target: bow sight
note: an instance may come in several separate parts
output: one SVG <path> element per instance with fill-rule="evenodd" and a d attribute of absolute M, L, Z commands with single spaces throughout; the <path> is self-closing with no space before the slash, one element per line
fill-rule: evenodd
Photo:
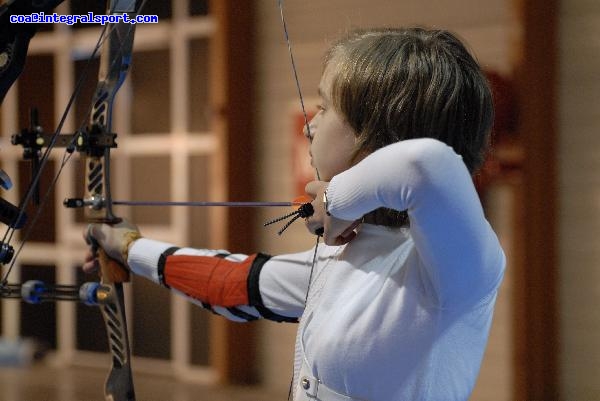
<path fill-rule="evenodd" d="M 46 147 L 52 147 L 65 148 L 68 153 L 78 152 L 97 157 L 103 155 L 106 148 L 117 148 L 116 133 L 105 132 L 101 127 L 96 124 L 72 134 L 61 134 L 56 136 L 52 133 L 45 133 L 39 124 L 37 109 L 33 108 L 30 114 L 30 127 L 12 136 L 10 141 L 14 145 L 21 145 L 23 149 L 23 158 L 30 161 L 32 178 L 33 194 L 33 200 L 36 205 L 40 204 L 39 183 L 33 180 L 39 175 L 41 150 Z M 63 203 L 66 208 L 76 208 L 87 206 L 97 210 L 105 206 L 105 198 L 97 196 L 91 196 L 87 198 L 66 198 Z"/>

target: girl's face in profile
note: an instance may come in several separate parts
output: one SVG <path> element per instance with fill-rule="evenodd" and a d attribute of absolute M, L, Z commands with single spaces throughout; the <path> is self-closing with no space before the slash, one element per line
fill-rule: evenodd
<path fill-rule="evenodd" d="M 305 129 L 305 134 L 311 142 L 310 148 L 311 164 L 318 171 L 321 181 L 330 181 L 332 177 L 349 168 L 351 160 L 355 150 L 356 134 L 340 113 L 334 108 L 330 98 L 333 73 L 332 72 L 334 63 L 330 62 L 323 73 L 319 86 L 319 96 L 321 100 L 318 112 L 310 123 L 310 133 Z"/>

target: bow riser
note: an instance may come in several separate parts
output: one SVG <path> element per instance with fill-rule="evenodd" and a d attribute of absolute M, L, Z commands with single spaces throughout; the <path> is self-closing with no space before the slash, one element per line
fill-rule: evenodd
<path fill-rule="evenodd" d="M 110 188 L 110 149 L 117 146 L 114 140 L 116 135 L 111 132 L 113 102 L 116 94 L 125 79 L 131 63 L 131 56 L 133 47 L 134 25 L 122 22 L 110 25 L 110 31 L 103 49 L 100 61 L 99 80 L 93 100 L 93 106 L 90 117 L 90 127 L 84 138 L 86 149 L 84 160 L 86 168 L 85 179 L 86 198 L 92 204 L 85 208 L 84 214 L 86 221 L 113 224 L 120 220 L 112 213 L 112 198 Z M 123 287 L 123 282 L 129 281 L 129 273 L 121 266 L 109 258 L 103 250 L 98 249 L 98 258 L 101 268 L 101 284 L 98 288 L 96 295 L 105 323 L 112 360 L 112 367 L 105 384 L 105 400 L 110 401 L 131 401 L 135 399 L 131 368 L 131 353 L 126 320 Z M 118 0 L 107 4 L 107 14 L 118 15 L 125 13 L 133 15 L 135 11 L 135 0 Z"/>
<path fill-rule="evenodd" d="M 98 202 L 97 206 L 86 208 L 85 217 L 91 221 L 98 222 L 114 223 L 119 220 L 113 215 L 110 188 L 110 149 L 117 146 L 113 139 L 117 136 L 111 133 L 112 123 L 112 111 L 115 96 L 125 79 L 131 64 L 135 26 L 124 22 L 110 25 L 110 32 L 101 54 L 98 82 L 92 102 L 93 107 L 90 116 L 90 131 L 87 136 L 86 175 L 88 198 Z M 107 14 L 114 15 L 120 15 L 127 13 L 130 17 L 135 17 L 135 0 L 118 0 L 108 3 Z"/>

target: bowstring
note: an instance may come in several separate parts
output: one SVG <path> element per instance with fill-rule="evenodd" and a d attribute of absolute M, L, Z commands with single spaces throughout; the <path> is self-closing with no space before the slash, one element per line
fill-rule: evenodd
<path fill-rule="evenodd" d="M 310 125 L 308 121 L 304 100 L 298 75 L 295 60 L 293 54 L 291 42 L 288 31 L 284 11 L 283 0 L 278 0 L 278 4 L 286 43 L 288 48 L 288 52 L 290 57 L 291 65 L 296 86 L 303 114 L 305 127 L 306 128 L 309 141 L 312 137 L 312 134 L 310 130 Z M 309 278 L 305 302 L 305 307 L 307 301 L 317 256 L 317 250 L 319 243 L 319 239 L 322 235 L 316 234 L 317 239 Z M 317 178 L 320 182 L 320 174 L 316 166 L 315 170 Z"/>
<path fill-rule="evenodd" d="M 57 141 L 61 133 L 67 117 L 80 93 L 90 71 L 92 62 L 116 25 L 110 24 L 106 24 L 103 28 L 96 44 L 82 71 L 81 75 L 63 113 L 55 131 L 53 134 L 49 143 L 42 155 L 39 168 L 36 174 L 32 179 L 25 196 L 19 207 L 19 213 L 15 221 L 19 221 L 24 214 L 26 205 L 29 203 L 33 195 L 35 186 L 39 183 L 42 174 L 49 159 L 50 153 L 54 148 Z M 69 152 L 78 136 L 74 135 L 63 156 L 60 166 L 51 183 L 44 195 L 38 207 L 34 216 L 24 233 L 21 241 L 9 266 L 0 283 L 0 287 L 6 285 L 9 276 L 25 244 L 29 238 L 36 223 L 40 216 L 43 209 L 49 198 L 51 193 L 63 170 L 70 160 L 74 152 Z M 88 124 L 89 117 L 93 108 L 91 101 L 77 132 L 79 132 Z M 16 229 L 9 226 L 3 237 L 3 243 L 9 244 L 13 237 Z M 126 40 L 132 33 L 135 26 L 132 23 L 125 36 L 125 40 L 120 41 L 117 55 L 123 54 L 123 45 Z M 142 12 L 147 0 L 143 0 L 139 7 L 135 12 L 137 16 Z M 109 69 L 116 63 L 119 57 L 115 57 L 111 62 Z M 105 81 L 101 83 L 100 88 L 104 89 L 108 83 Z"/>
<path fill-rule="evenodd" d="M 304 123 L 308 135 L 309 141 L 312 136 L 311 130 L 305 106 L 304 100 L 298 75 L 295 60 L 293 54 L 291 42 L 288 31 L 285 17 L 284 12 L 283 4 L 283 0 L 278 0 L 279 9 L 286 42 L 291 63 L 294 79 L 300 102 L 303 115 Z M 320 175 L 317 167 L 315 167 L 316 177 L 320 182 Z"/>
<path fill-rule="evenodd" d="M 293 74 L 299 98 L 304 119 L 304 123 L 307 134 L 307 138 L 310 142 L 312 139 L 311 129 L 307 115 L 296 66 L 288 31 L 284 13 L 283 0 L 278 0 L 279 9 L 286 43 L 288 48 Z M 308 282 L 304 303 L 305 308 L 307 304 L 311 287 L 313 275 L 318 255 L 318 251 L 321 234 L 317 234 Z M 294 369 L 292 369 L 292 376 L 290 383 L 287 400 L 290 401 L 293 394 L 293 386 L 295 374 Z M 321 180 L 317 166 L 315 169 L 317 180 Z"/>

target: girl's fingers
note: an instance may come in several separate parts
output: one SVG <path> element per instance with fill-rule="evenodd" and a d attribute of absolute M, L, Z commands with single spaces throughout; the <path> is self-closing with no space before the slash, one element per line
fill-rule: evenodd
<path fill-rule="evenodd" d="M 305 187 L 305 192 L 309 195 L 314 199 L 319 191 L 320 190 L 324 187 L 326 187 L 328 183 L 321 181 L 312 181 L 308 183 L 307 183 Z"/>
<path fill-rule="evenodd" d="M 352 235 L 353 234 L 357 234 L 353 231 L 357 228 L 361 221 L 360 220 L 356 220 L 347 228 L 342 232 L 341 237 L 348 237 Z"/>
<path fill-rule="evenodd" d="M 343 245 L 349 242 L 356 237 L 356 232 L 354 231 L 360 224 L 360 219 L 351 223 L 351 225 L 346 228 L 340 235 L 334 237 L 326 236 L 325 235 L 324 240 L 327 245 L 331 245 L 336 246 Z"/>
<path fill-rule="evenodd" d="M 89 274 L 93 274 L 99 271 L 99 263 L 97 259 L 92 259 L 94 260 L 87 261 L 83 264 L 82 269 L 85 273 Z"/>

